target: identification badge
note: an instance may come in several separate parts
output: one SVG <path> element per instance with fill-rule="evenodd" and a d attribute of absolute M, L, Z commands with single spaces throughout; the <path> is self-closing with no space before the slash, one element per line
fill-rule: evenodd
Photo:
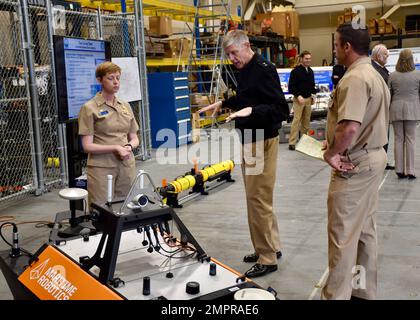
<path fill-rule="evenodd" d="M 99 112 L 99 116 L 104 116 L 108 115 L 109 111 L 108 113 L 108 110 L 100 110 Z"/>

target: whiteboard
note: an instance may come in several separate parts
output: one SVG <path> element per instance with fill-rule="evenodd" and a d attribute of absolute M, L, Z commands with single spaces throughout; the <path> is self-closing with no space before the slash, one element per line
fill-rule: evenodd
<path fill-rule="evenodd" d="M 138 101 L 141 100 L 141 87 L 140 83 L 139 74 L 138 62 L 136 57 L 122 57 L 118 58 L 112 58 L 112 62 L 118 65 L 122 69 L 120 81 L 120 88 L 117 97 L 126 102 Z"/>
<path fill-rule="evenodd" d="M 400 51 L 404 49 L 409 49 L 413 52 L 414 62 L 417 70 L 420 70 L 420 47 L 415 47 L 411 48 L 393 49 L 389 49 L 389 55 L 386 66 L 390 73 L 395 71 L 395 66 L 398 60 Z"/>

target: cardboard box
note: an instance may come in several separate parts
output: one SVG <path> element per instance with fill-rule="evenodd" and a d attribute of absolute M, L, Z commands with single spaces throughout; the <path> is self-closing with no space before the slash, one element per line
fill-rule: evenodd
<path fill-rule="evenodd" d="M 261 21 L 261 22 L 266 19 L 270 19 L 271 18 L 271 14 L 269 13 L 260 13 L 256 15 L 256 21 Z"/>
<path fill-rule="evenodd" d="M 257 20 L 262 21 L 265 19 L 272 19 L 271 28 L 272 32 L 274 32 L 285 37 L 287 36 L 287 28 L 286 19 L 287 15 L 286 12 L 275 12 L 273 13 L 257 14 Z"/>
<path fill-rule="evenodd" d="M 368 23 L 368 27 L 370 28 L 372 27 L 373 29 L 373 27 L 377 28 L 378 24 L 378 20 L 374 18 L 370 19 L 369 19 Z"/>
<path fill-rule="evenodd" d="M 284 12 L 276 12 L 271 14 L 272 19 L 273 18 L 271 27 L 273 32 L 274 32 L 285 37 L 287 36 L 287 14 Z"/>
<path fill-rule="evenodd" d="M 386 19 L 379 19 L 378 22 L 378 27 L 383 27 L 383 29 L 386 25 Z"/>
<path fill-rule="evenodd" d="M 381 34 L 393 33 L 397 30 L 396 29 L 391 20 L 387 19 L 379 19 L 378 24 L 378 33 Z"/>
<path fill-rule="evenodd" d="M 263 33 L 267 31 L 267 29 L 271 29 L 271 23 L 272 25 L 271 16 L 269 13 L 260 13 L 262 14 L 257 14 L 256 19 L 256 21 L 260 22 L 261 24 L 262 31 L 261 32 Z"/>
<path fill-rule="evenodd" d="M 191 40 L 187 38 L 181 38 L 177 39 L 173 39 L 163 42 L 164 43 L 165 51 L 165 55 L 163 55 L 167 58 L 177 58 L 181 56 L 181 58 L 188 58 L 190 53 L 191 45 Z"/>
<path fill-rule="evenodd" d="M 299 14 L 295 11 L 286 11 L 287 17 L 286 16 L 287 28 L 287 36 L 290 37 L 294 37 L 299 38 Z"/>
<path fill-rule="evenodd" d="M 257 14 L 257 20 L 262 21 L 265 19 L 272 19 L 271 30 L 279 35 L 286 37 L 299 37 L 299 14 L 295 11 L 286 11 L 282 12 L 277 12 L 261 14 Z"/>
<path fill-rule="evenodd" d="M 369 18 L 368 24 L 369 34 L 372 35 L 378 34 L 378 20 L 374 18 L 370 19 Z"/>
<path fill-rule="evenodd" d="M 172 30 L 172 18 L 171 18 L 167 16 L 150 16 L 149 19 L 149 33 L 150 35 L 161 36 L 168 36 L 172 35 L 173 31 Z"/>
<path fill-rule="evenodd" d="M 388 23 L 385 27 L 385 33 L 390 34 L 395 33 L 396 31 L 396 30 L 393 24 L 391 22 L 389 25 Z"/>
<path fill-rule="evenodd" d="M 165 52 L 164 48 L 164 44 L 154 41 L 150 37 L 146 37 L 145 40 L 145 48 L 146 54 L 150 56 L 150 55 L 154 56 L 156 55 L 163 56 Z"/>
<path fill-rule="evenodd" d="M 378 28 L 376 27 L 368 27 L 369 31 L 369 35 L 376 35 L 378 32 Z"/>
<path fill-rule="evenodd" d="M 390 34 L 391 34 L 396 32 L 396 29 L 393 23 L 390 19 L 385 19 L 385 33 Z"/>
<path fill-rule="evenodd" d="M 257 35 L 261 35 L 262 31 L 262 25 L 261 27 L 262 21 L 258 20 L 247 20 L 249 21 L 245 21 L 245 28 L 248 32 L 250 34 Z"/>

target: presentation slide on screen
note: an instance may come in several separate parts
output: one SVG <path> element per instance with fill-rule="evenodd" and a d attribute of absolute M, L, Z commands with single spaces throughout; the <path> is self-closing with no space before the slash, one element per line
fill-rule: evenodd
<path fill-rule="evenodd" d="M 395 66 L 398 60 L 400 52 L 400 51 L 404 49 L 390 49 L 389 51 L 389 55 L 386 66 L 389 71 L 390 72 L 391 72 L 395 71 Z M 411 48 L 407 48 L 409 49 L 413 52 L 414 62 L 417 70 L 420 70 L 420 47 L 415 47 Z"/>
<path fill-rule="evenodd" d="M 318 96 L 325 97 L 329 97 L 331 92 L 333 89 L 333 84 L 331 79 L 332 73 L 332 66 L 327 66 L 325 67 L 312 67 L 314 74 L 315 81 L 315 85 L 318 90 Z M 280 67 L 277 71 L 279 76 L 282 89 L 285 95 L 286 99 L 294 97 L 289 93 L 288 88 L 288 84 L 290 76 L 291 68 L 286 68 L 282 69 Z"/>
<path fill-rule="evenodd" d="M 66 73 L 67 94 L 68 104 L 69 119 L 77 118 L 78 113 L 82 105 L 92 98 L 100 89 L 100 85 L 98 84 L 95 75 L 96 66 L 105 61 L 105 46 L 104 42 L 100 41 L 66 38 L 64 41 L 64 53 Z"/>

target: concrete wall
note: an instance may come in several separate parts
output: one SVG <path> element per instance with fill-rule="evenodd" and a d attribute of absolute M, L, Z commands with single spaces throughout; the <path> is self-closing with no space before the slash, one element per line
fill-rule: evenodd
<path fill-rule="evenodd" d="M 322 60 L 326 58 L 329 64 L 332 60 L 332 56 L 331 52 L 332 48 L 332 34 L 336 28 L 330 27 L 317 27 L 319 28 L 300 29 L 300 47 L 301 51 L 306 50 L 310 51 L 312 54 L 312 66 L 318 66 L 322 65 Z"/>

